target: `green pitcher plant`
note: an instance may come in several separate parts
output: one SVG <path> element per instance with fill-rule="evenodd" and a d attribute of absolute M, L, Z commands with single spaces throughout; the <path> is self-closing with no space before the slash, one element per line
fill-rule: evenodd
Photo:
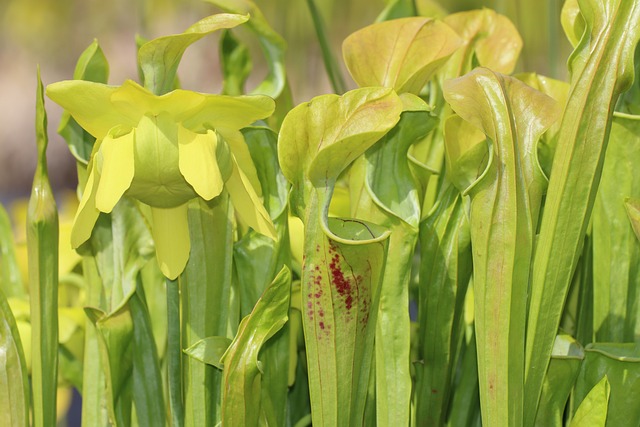
<path fill-rule="evenodd" d="M 340 23 L 324 13 L 346 10 L 344 4 L 309 1 L 287 6 L 287 13 L 309 12 L 311 25 L 295 36 L 315 44 L 334 94 L 314 80 L 296 78 L 297 65 L 287 51 L 291 28 L 273 28 L 268 19 L 281 4 L 266 5 L 248 0 L 206 0 L 220 10 L 177 33 L 152 39 L 136 38 L 138 75 L 109 85 L 109 62 L 97 39 L 80 55 L 72 79 L 43 86 L 38 73 L 36 100 L 37 163 L 31 197 L 0 208 L 0 424 L 14 427 L 63 425 L 68 391 L 74 387 L 82 397 L 82 424 L 90 426 L 254 426 L 601 427 L 640 426 L 640 183 L 635 168 L 640 162 L 640 56 L 640 0 L 573 0 L 541 2 L 539 12 L 510 0 L 488 4 L 496 9 L 463 10 L 457 2 L 386 0 L 375 22 L 351 33 L 337 51 L 332 29 Z M 79 188 L 72 204 L 51 189 L 46 159 L 48 139 L 44 94 L 64 110 L 59 129 L 76 163 Z M 220 88 L 220 94 L 197 92 L 181 85 L 181 58 L 194 43 L 218 43 L 220 79 L 201 83 Z M 539 69 L 555 70 L 552 76 L 535 73 L 533 51 L 548 44 L 552 63 L 541 63 Z M 561 26 L 573 51 L 563 75 L 556 29 Z M 559 24 L 532 41 L 533 27 L 549 28 L 552 14 Z"/>

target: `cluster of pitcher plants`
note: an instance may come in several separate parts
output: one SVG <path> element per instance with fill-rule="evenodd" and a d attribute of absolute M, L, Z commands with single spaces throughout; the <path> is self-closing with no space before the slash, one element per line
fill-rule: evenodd
<path fill-rule="evenodd" d="M 497 426 L 640 426 L 640 197 L 640 86 L 634 82 L 640 63 L 634 56 L 640 35 L 640 0 L 566 0 L 561 23 L 574 49 L 568 60 L 568 83 L 532 73 L 513 74 L 523 42 L 508 18 L 488 9 L 442 15 L 430 2 L 392 1 L 376 22 L 348 36 L 342 46 L 343 61 L 357 88 L 348 91 L 313 1 L 309 1 L 335 94 L 322 95 L 294 107 L 284 64 L 286 44 L 250 0 L 208 0 L 225 12 L 202 19 L 180 34 L 138 41 L 139 78 L 108 86 L 108 61 L 95 41 L 80 56 L 72 79 L 38 87 L 36 113 L 38 163 L 26 217 L 28 280 L 20 272 L 18 252 L 25 243 L 15 240 L 6 211 L 0 212 L 0 423 L 4 426 L 55 426 L 58 389 L 73 386 L 82 394 L 82 421 L 85 426 Z M 59 128 L 77 162 L 79 203 L 73 219 L 58 214 L 47 173 L 45 96 L 65 109 Z M 222 94 L 204 94 L 180 88 L 177 71 L 183 53 L 193 43 L 216 31 L 221 32 L 219 50 L 223 79 Z M 251 51 L 236 33 L 239 29 L 259 42 L 267 67 L 266 76 L 251 91 L 244 88 L 252 69 Z"/>

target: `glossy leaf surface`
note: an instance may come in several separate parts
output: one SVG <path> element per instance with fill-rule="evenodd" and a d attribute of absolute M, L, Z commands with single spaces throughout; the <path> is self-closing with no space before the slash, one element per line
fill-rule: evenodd
<path fill-rule="evenodd" d="M 584 396 L 588 396 L 589 390 L 596 386 L 602 377 L 606 377 L 610 386 L 610 395 L 607 412 L 600 409 L 599 419 L 606 419 L 606 426 L 634 427 L 638 426 L 640 418 L 640 409 L 636 398 L 640 392 L 640 352 L 637 344 L 633 343 L 619 344 L 615 343 L 596 343 L 585 346 L 585 359 L 575 384 L 575 395 L 574 402 L 581 402 Z M 573 419 L 578 418 L 579 406 Z"/>
<path fill-rule="evenodd" d="M 477 66 L 487 67 L 499 73 L 508 74 L 513 71 L 522 48 L 522 40 L 517 30 L 511 21 L 505 16 L 497 13 L 490 9 L 483 9 L 456 13 L 447 16 L 442 20 L 461 37 L 461 46 L 452 56 L 443 69 L 440 74 L 447 78 L 459 77 Z"/>
<path fill-rule="evenodd" d="M 222 424 L 227 425 L 257 425 L 260 414 L 260 405 L 268 403 L 261 401 L 260 383 L 263 370 L 258 355 L 265 343 L 279 331 L 287 321 L 288 317 L 291 283 L 290 271 L 285 267 L 280 271 L 271 284 L 266 289 L 249 316 L 245 317 L 240 325 L 236 336 L 222 359 L 224 367 L 224 387 L 222 403 Z"/>
<path fill-rule="evenodd" d="M 373 24 L 354 33 L 345 39 L 343 46 L 343 55 L 350 74 L 360 87 L 373 86 L 391 87 L 399 93 L 407 92 L 418 94 L 429 79 L 460 45 L 461 41 L 453 30 L 441 22 L 427 18 L 411 17 Z"/>
<path fill-rule="evenodd" d="M 4 293 L 0 290 L 0 424 L 9 427 L 25 427 L 29 426 L 30 393 L 27 366 L 18 327 L 15 319 Z"/>
<path fill-rule="evenodd" d="M 27 239 L 29 270 L 29 288 L 31 311 L 32 341 L 31 345 L 33 358 L 32 367 L 33 417 L 34 426 L 39 427 L 54 425 L 56 421 L 56 407 L 58 368 L 58 312 L 57 308 L 58 292 L 58 243 L 59 236 L 57 208 L 49 180 L 46 153 L 48 143 L 47 128 L 47 118 L 44 106 L 44 91 L 38 68 L 36 100 L 36 138 L 38 158 L 27 215 Z"/>
<path fill-rule="evenodd" d="M 402 101 L 391 89 L 379 88 L 364 88 L 351 91 L 342 96 L 332 95 L 324 95 L 297 106 L 288 113 L 282 127 L 279 138 L 278 158 L 284 175 L 292 184 L 291 205 L 293 214 L 302 217 L 304 212 L 306 186 L 315 186 L 322 187 L 333 183 L 345 168 L 396 124 L 402 110 Z"/>
<path fill-rule="evenodd" d="M 286 73 L 284 61 L 285 57 L 286 43 L 282 37 L 271 27 L 260 10 L 255 3 L 249 0 L 205 0 L 227 12 L 231 13 L 244 15 L 249 17 L 246 26 L 258 37 L 262 50 L 267 61 L 268 73 L 262 82 L 254 89 L 249 93 L 256 94 L 266 95 L 275 99 L 281 95 L 286 86 Z"/>
<path fill-rule="evenodd" d="M 570 423 L 570 427 L 592 426 L 595 427 L 605 427 L 608 410 L 608 404 L 610 396 L 610 386 L 607 378 L 605 375 L 588 393 L 578 408 L 575 415 Z"/>
<path fill-rule="evenodd" d="M 582 244 L 590 218 L 603 165 L 614 106 L 622 93 L 632 85 L 634 69 L 633 58 L 640 35 L 640 5 L 637 1 L 611 0 L 602 1 L 582 0 L 578 2 L 587 26 L 586 32 L 570 58 L 571 90 L 561 121 L 558 140 L 532 272 L 531 294 L 526 345 L 525 420 L 533 420 L 568 288 L 582 249 Z"/>
<path fill-rule="evenodd" d="M 640 269 L 640 245 L 628 221 L 624 200 L 629 197 L 640 198 L 640 183 L 637 178 L 636 166 L 640 163 L 640 116 L 619 116 L 614 116 L 600 183 L 594 206 L 592 225 L 593 251 L 593 308 L 594 312 L 593 325 L 597 342 L 633 342 L 640 334 Z"/>
<path fill-rule="evenodd" d="M 382 425 L 396 422 L 408 425 L 410 417 L 411 378 L 410 373 L 410 318 L 406 308 L 409 303 L 409 283 L 414 250 L 417 240 L 421 206 L 418 192 L 419 187 L 411 172 L 408 156 L 409 147 L 432 130 L 436 123 L 425 103 L 416 102 L 415 105 L 406 106 L 398 124 L 373 147 L 365 153 L 364 161 L 363 182 L 361 186 L 355 185 L 354 174 L 361 172 L 355 169 L 351 171 L 352 216 L 387 227 L 391 232 L 387 259 L 381 287 L 376 332 L 376 410 L 377 424 Z"/>
<path fill-rule="evenodd" d="M 582 362 L 584 358 L 584 350 L 581 345 L 570 336 L 565 334 L 557 335 L 551 359 L 543 387 L 540 404 L 536 416 L 536 426 L 562 426 L 564 417 L 565 408 L 576 379 L 581 367 Z"/>
<path fill-rule="evenodd" d="M 419 319 L 419 346 L 418 351 L 420 363 L 416 365 L 417 376 L 416 385 L 416 418 L 420 425 L 443 425 L 447 416 L 447 409 L 451 404 L 454 374 L 462 337 L 464 299 L 472 272 L 470 231 L 466 212 L 468 205 L 453 185 L 449 184 L 432 210 L 420 225 L 420 252 L 421 262 L 418 315 Z M 475 341 L 473 350 L 475 363 Z"/>
<path fill-rule="evenodd" d="M 558 107 L 553 99 L 512 78 L 481 68 L 462 77 L 445 82 L 445 97 L 455 112 L 486 135 L 491 145 L 482 157 L 476 156 L 477 164 L 467 163 L 469 167 L 451 170 L 455 182 L 468 181 L 471 185 L 459 189 L 471 197 L 470 223 L 474 265 L 475 324 L 478 354 L 480 389 L 483 422 L 489 425 L 521 425 L 523 417 L 524 343 L 526 321 L 527 287 L 532 256 L 537 219 L 546 182 L 537 160 L 536 147 L 539 139 L 557 117 Z M 468 142 L 458 128 L 459 119 L 454 118 L 447 122 L 445 131 L 446 145 L 451 164 L 460 165 L 460 159 L 469 151 L 465 146 Z"/>
<path fill-rule="evenodd" d="M 146 88 L 158 95 L 165 94 L 172 89 L 178 66 L 185 51 L 189 46 L 209 34 L 218 30 L 232 28 L 247 21 L 249 16 L 233 14 L 219 14 L 210 16 L 199 21 L 188 28 L 183 33 L 174 35 L 161 37 L 148 42 L 141 46 L 138 52 L 138 59 L 144 78 L 144 83 Z"/>

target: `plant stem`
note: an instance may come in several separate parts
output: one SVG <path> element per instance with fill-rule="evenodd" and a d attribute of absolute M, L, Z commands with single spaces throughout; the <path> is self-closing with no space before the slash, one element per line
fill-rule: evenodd
<path fill-rule="evenodd" d="M 38 153 L 38 160 L 27 215 L 27 237 L 32 337 L 32 380 L 33 402 L 33 425 L 37 427 L 56 425 L 56 408 L 58 360 L 58 214 L 47 171 L 46 152 L 48 141 L 46 130 L 47 122 L 46 113 L 44 109 L 43 88 L 38 67 L 38 81 L 36 115 L 36 130 Z"/>
<path fill-rule="evenodd" d="M 321 49 L 325 67 L 334 92 L 337 94 L 344 94 L 347 90 L 346 85 L 338 64 L 334 57 L 328 42 L 325 29 L 324 23 L 314 0 L 306 0 L 311 14 L 318 39 Z"/>
<path fill-rule="evenodd" d="M 167 349 L 168 384 L 171 426 L 175 427 L 179 427 L 183 426 L 184 420 L 184 408 L 182 400 L 182 374 L 181 359 L 182 355 L 181 342 L 180 303 L 179 281 L 166 279 L 167 303 L 168 338 Z"/>

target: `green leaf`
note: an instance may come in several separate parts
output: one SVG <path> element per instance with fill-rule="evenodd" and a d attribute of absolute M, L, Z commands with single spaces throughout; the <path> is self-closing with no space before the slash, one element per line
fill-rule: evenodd
<path fill-rule="evenodd" d="M 137 419 L 140 425 L 155 426 L 163 427 L 166 423 L 165 400 L 163 394 L 163 379 L 160 369 L 160 362 L 154 339 L 150 315 L 146 305 L 145 296 L 141 281 L 139 278 L 136 291 L 129 300 L 129 304 L 133 325 L 133 343 L 132 347 L 133 359 L 133 395 Z"/>
<path fill-rule="evenodd" d="M 388 1 L 386 6 L 376 19 L 376 23 L 377 22 L 387 21 L 400 18 L 411 17 L 418 15 L 416 10 L 417 6 L 413 0 L 395 0 L 393 1 Z"/>
<path fill-rule="evenodd" d="M 417 111 L 404 111 L 397 125 L 365 153 L 364 190 L 352 185 L 353 216 L 386 227 L 391 231 L 389 247 L 382 284 L 376 331 L 376 368 L 375 383 L 377 424 L 389 425 L 395 422 L 402 425 L 409 424 L 410 416 L 411 381 L 410 368 L 410 322 L 408 309 L 409 301 L 409 283 L 414 251 L 417 240 L 421 205 L 418 192 L 419 187 L 411 172 L 408 156 L 409 147 L 432 130 L 436 122 L 427 110 L 427 105 L 418 98 L 422 105 L 417 106 Z M 352 180 L 356 171 L 352 169 Z"/>
<path fill-rule="evenodd" d="M 640 199 L 629 199 L 625 199 L 625 208 L 630 222 L 635 235 L 640 240 Z"/>
<path fill-rule="evenodd" d="M 635 427 L 640 419 L 640 406 L 637 402 L 637 397 L 640 393 L 640 348 L 637 343 L 598 343 L 585 346 L 585 358 L 576 382 L 574 400 L 575 404 L 589 398 L 590 392 L 603 376 L 607 378 L 610 386 L 610 395 L 608 410 L 599 409 L 593 411 L 598 417 L 598 423 L 582 425 L 603 425 L 606 416 L 606 426 Z M 581 405 L 574 414 L 574 419 L 579 418 Z"/>
<path fill-rule="evenodd" d="M 158 95 L 164 94 L 172 90 L 178 66 L 185 50 L 192 44 L 209 34 L 218 30 L 232 28 L 244 23 L 250 18 L 246 15 L 228 14 L 220 14 L 207 17 L 190 26 L 183 33 L 157 38 L 142 45 L 138 52 L 138 59 L 144 78 L 145 88 Z"/>
<path fill-rule="evenodd" d="M 420 252 L 421 266 L 420 273 L 418 318 L 419 322 L 418 353 L 420 364 L 416 364 L 417 379 L 416 384 L 416 420 L 423 425 L 443 425 L 446 419 L 447 411 L 453 400 L 462 396 L 452 393 L 454 373 L 458 358 L 462 336 L 464 301 L 472 271 L 471 248 L 469 225 L 466 214 L 468 207 L 457 189 L 449 184 L 441 194 L 434 208 L 420 225 Z M 473 347 L 473 363 L 476 364 L 475 341 Z M 471 372 L 465 371 L 465 375 L 471 376 Z"/>
<path fill-rule="evenodd" d="M 110 425 L 106 408 L 108 404 L 108 397 L 106 393 L 106 384 L 105 375 L 100 362 L 100 349 L 98 332 L 91 320 L 87 318 L 85 325 L 85 346 L 84 350 L 82 390 L 83 397 L 82 404 L 82 425 L 88 425 L 105 426 Z M 100 305 L 104 296 L 102 282 L 99 275 L 95 258 L 89 255 L 85 255 L 82 262 L 83 274 L 87 285 L 86 292 L 86 304 L 94 307 Z M 82 171 L 82 167 L 79 163 L 78 172 Z"/>
<path fill-rule="evenodd" d="M 610 386 L 606 374 L 589 392 L 582 401 L 569 426 L 572 427 L 605 427 L 606 421 L 608 410 L 608 403 L 610 395 Z"/>
<path fill-rule="evenodd" d="M 458 427 L 481 426 L 481 417 L 479 391 L 477 357 L 475 335 L 472 330 L 469 339 L 463 340 L 461 351 L 461 368 L 456 377 L 453 389 L 450 406 L 450 417 L 446 425 L 453 427 Z"/>
<path fill-rule="evenodd" d="M 326 72 L 335 93 L 341 94 L 347 91 L 341 70 L 330 46 L 327 36 L 326 28 L 320 12 L 316 4 L 315 0 L 307 0 L 307 4 L 311 15 L 322 54 Z"/>
<path fill-rule="evenodd" d="M 400 19 L 374 24 L 357 31 L 346 38 L 343 44 L 343 56 L 350 74 L 360 87 L 373 86 L 391 87 L 399 93 L 407 92 L 418 94 L 430 78 L 461 45 L 461 40 L 453 30 L 444 23 L 427 18 L 415 17 Z"/>
<path fill-rule="evenodd" d="M 98 308 L 86 307 L 85 312 L 96 328 L 98 333 L 101 365 L 105 375 L 106 382 L 107 406 L 110 422 L 115 425 L 129 425 L 131 421 L 131 413 L 133 393 L 133 324 L 129 304 L 124 304 L 115 311 L 108 314 Z"/>
<path fill-rule="evenodd" d="M 640 161 L 640 116 L 622 116 L 614 115 L 601 178 L 594 206 L 592 224 L 593 252 L 593 326 L 597 342 L 632 342 L 640 335 L 640 292 L 640 275 L 637 270 L 640 260 L 640 245 L 628 221 L 624 202 L 627 197 L 640 198 L 640 183 L 637 178 L 636 168 Z"/>
<path fill-rule="evenodd" d="M 277 134 L 269 129 L 262 127 L 250 127 L 242 130 L 262 187 L 265 207 L 273 221 L 278 237 L 275 241 L 254 231 L 250 230 L 235 243 L 233 259 L 235 276 L 239 285 L 240 315 L 244 317 L 250 313 L 260 296 L 271 282 L 283 265 L 289 265 L 291 261 L 288 233 L 288 211 L 287 207 L 289 184 L 283 176 L 277 161 Z M 261 352 L 261 360 L 264 371 L 261 383 L 262 403 L 259 416 L 270 425 L 284 425 L 286 420 L 288 385 L 288 373 L 290 361 L 290 329 L 288 323 L 278 334 L 266 343 Z"/>
<path fill-rule="evenodd" d="M 332 95 L 323 95 L 297 106 L 288 113 L 283 122 L 279 138 L 278 158 L 284 175 L 293 185 L 291 200 L 293 213 L 302 218 L 305 204 L 305 185 L 322 186 L 337 179 L 341 172 L 355 159 L 378 140 L 398 122 L 402 108 L 402 101 L 391 89 L 377 88 L 364 88 L 351 91 L 342 96 Z"/>
<path fill-rule="evenodd" d="M 581 366 L 584 355 L 584 350 L 580 344 L 570 336 L 565 334 L 560 334 L 556 338 L 549 367 L 546 375 L 538 411 L 536 415 L 536 420 L 535 425 L 540 427 L 557 426 L 562 426 L 566 404 L 573 387 Z"/>
<path fill-rule="evenodd" d="M 304 261 L 302 276 L 302 294 L 303 324 L 309 369 L 310 396 L 314 424 L 343 426 L 361 423 L 364 412 L 372 365 L 373 343 L 388 232 L 367 222 L 353 219 L 327 218 L 336 179 L 350 164 L 397 123 L 403 107 L 401 99 L 389 88 L 364 88 L 349 92 L 342 96 L 327 95 L 318 97 L 293 109 L 284 119 L 278 143 L 278 156 L 285 176 L 293 185 L 291 200 L 294 212 L 305 224 Z"/>
<path fill-rule="evenodd" d="M 372 364 L 373 348 L 383 270 L 387 248 L 388 233 L 370 223 L 354 219 L 324 218 L 322 206 L 328 206 L 326 196 L 311 200 L 307 210 L 305 244 L 305 261 L 303 269 L 302 286 L 303 322 L 309 372 L 309 382 L 313 420 L 313 424 L 343 426 L 354 425 L 362 420 Z"/>
<path fill-rule="evenodd" d="M 224 30 L 220 40 L 220 57 L 223 79 L 222 94 L 237 96 L 245 93 L 244 86 L 252 68 L 252 62 L 250 56 L 248 47 L 233 35 L 230 30 Z"/>
<path fill-rule="evenodd" d="M 13 229 L 8 215 L 3 205 L 0 203 L 0 289 L 7 298 L 24 296 L 26 294 L 20 269 L 16 255 L 15 244 L 13 234 Z"/>
<path fill-rule="evenodd" d="M 195 343 L 183 351 L 191 357 L 201 362 L 215 367 L 222 370 L 224 366 L 222 362 L 223 357 L 227 351 L 232 342 L 232 340 L 226 337 L 218 336 L 212 336 L 200 340 Z"/>
<path fill-rule="evenodd" d="M 384 212 L 385 216 L 391 216 L 398 219 L 417 230 L 421 215 L 420 208 L 420 201 L 417 183 L 413 177 L 408 158 L 408 152 L 411 145 L 423 138 L 434 128 L 437 122 L 427 111 L 404 111 L 399 122 L 382 140 L 366 153 L 367 164 L 366 171 L 366 187 L 374 203 Z"/>
<path fill-rule="evenodd" d="M 514 76 L 526 84 L 556 100 L 559 106 L 563 109 L 566 104 L 569 90 L 569 83 L 554 79 L 534 73 L 522 73 Z M 551 173 L 552 164 L 557 144 L 557 138 L 561 123 L 560 121 L 556 121 L 543 136 L 537 148 L 540 165 L 544 172 L 545 176 L 549 177 Z"/>
<path fill-rule="evenodd" d="M 36 101 L 36 138 L 38 158 L 27 215 L 27 240 L 29 271 L 29 288 L 31 311 L 32 343 L 32 380 L 33 404 L 33 422 L 35 427 L 56 425 L 56 414 L 58 344 L 58 312 L 57 308 L 58 294 L 58 213 L 49 180 L 47 168 L 46 151 L 48 143 L 47 128 L 47 118 L 44 106 L 44 92 L 38 67 Z"/>
<path fill-rule="evenodd" d="M 278 33 L 273 30 L 256 4 L 249 0 L 205 0 L 227 12 L 249 16 L 246 26 L 257 36 L 267 62 L 268 72 L 264 80 L 250 93 L 270 96 L 275 99 L 281 95 L 287 83 L 286 81 L 285 58 L 286 42 Z"/>
<path fill-rule="evenodd" d="M 460 47 L 452 56 L 440 73 L 443 78 L 454 78 L 462 75 L 470 71 L 477 66 L 487 67 L 499 73 L 508 74 L 514 70 L 522 47 L 522 40 L 517 30 L 511 21 L 506 16 L 501 15 L 490 9 L 484 8 L 483 9 L 456 13 L 446 16 L 442 21 L 460 36 Z"/>
<path fill-rule="evenodd" d="M 62 116 L 58 128 L 58 132 L 65 140 L 72 155 L 80 162 L 84 164 L 88 163 L 96 139 L 86 132 L 71 116 L 66 110 Z M 73 78 L 77 80 L 85 80 L 100 83 L 107 83 L 109 72 L 109 66 L 105 56 L 97 41 L 95 39 L 92 44 L 81 54 L 77 62 Z"/>
<path fill-rule="evenodd" d="M 138 207 L 129 199 L 124 197 L 114 208 L 111 214 L 100 216 L 90 240 L 80 248 L 87 258 L 83 264 L 86 274 L 95 267 L 95 273 L 91 273 L 89 286 L 91 295 L 88 299 L 89 308 L 85 309 L 95 329 L 87 328 L 88 337 L 96 333 L 98 340 L 97 348 L 93 347 L 91 342 L 87 343 L 89 350 L 85 350 L 85 357 L 100 357 L 101 362 L 100 367 L 104 374 L 104 385 L 107 390 L 105 403 L 94 402 L 95 396 L 90 396 L 88 403 L 88 413 L 92 414 L 88 420 L 94 420 L 103 409 L 97 409 L 101 405 L 106 406 L 110 421 L 120 423 L 131 419 L 131 407 L 134 397 L 132 390 L 134 326 L 129 301 L 136 290 L 138 273 L 153 256 L 153 243 L 148 225 Z M 87 387 L 93 387 L 95 378 L 85 377 L 83 383 Z M 91 359 L 85 359 L 85 365 L 96 369 Z M 88 373 L 95 375 L 95 371 L 89 369 Z M 95 265 L 91 267 L 91 257 Z"/>
<path fill-rule="evenodd" d="M 457 114 L 484 133 L 490 143 L 487 162 L 477 157 L 476 173 L 464 178 L 468 181 L 479 176 L 469 187 L 460 189 L 471 196 L 470 220 L 473 255 L 476 337 L 478 348 L 479 381 L 483 423 L 489 425 L 519 425 L 523 418 L 524 347 L 528 283 L 538 216 L 546 181 L 537 161 L 536 146 L 541 136 L 557 118 L 558 107 L 553 99 L 527 86 L 518 80 L 480 67 L 463 77 L 445 82 L 445 98 Z M 455 159 L 466 152 L 459 147 L 466 143 L 464 135 L 450 132 L 451 126 L 455 127 L 455 121 L 446 123 L 446 149 L 455 148 L 448 156 Z M 472 169 L 454 170 L 450 170 L 453 176 L 470 173 Z"/>
<path fill-rule="evenodd" d="M 191 255 L 184 271 L 179 278 L 181 286 L 183 330 L 182 335 L 182 349 L 190 348 L 203 339 L 213 336 L 227 337 L 229 333 L 228 324 L 238 322 L 230 315 L 230 306 L 233 263 L 232 265 L 234 231 L 233 212 L 228 193 L 224 191 L 220 196 L 209 202 L 199 200 L 191 202 L 189 209 L 189 231 L 192 243 Z M 220 419 L 220 411 L 222 372 L 191 357 L 183 357 L 183 388 L 185 407 L 185 426 L 194 426 L 215 425 Z"/>
<path fill-rule="evenodd" d="M 16 322 L 3 291 L 0 289 L 0 422 L 3 426 L 12 427 L 29 427 L 29 407 L 30 394 L 27 366 L 20 336 Z"/>
<path fill-rule="evenodd" d="M 574 48 L 579 44 L 580 40 L 584 34 L 586 29 L 586 25 L 584 19 L 581 14 L 578 0 L 565 0 L 561 14 L 561 24 L 568 40 Z"/>
<path fill-rule="evenodd" d="M 603 165 L 614 107 L 621 93 L 632 85 L 634 69 L 633 58 L 640 35 L 640 9 L 635 2 L 620 0 L 580 0 L 579 5 L 587 26 L 586 32 L 570 58 L 571 84 L 570 94 L 563 114 L 558 139 L 558 143 L 549 185 L 532 272 L 530 303 L 527 325 L 525 394 L 526 398 L 525 419 L 530 426 L 533 421 L 568 289 L 580 255 L 584 238 L 590 218 Z"/>
<path fill-rule="evenodd" d="M 258 425 L 259 409 L 262 403 L 260 388 L 260 384 L 263 368 L 260 363 L 258 356 L 266 341 L 272 337 L 281 329 L 288 319 L 291 282 L 291 275 L 289 269 L 284 267 L 265 291 L 250 315 L 244 318 L 240 324 L 237 334 L 223 358 L 224 370 L 224 391 L 222 403 L 222 425 Z"/>

